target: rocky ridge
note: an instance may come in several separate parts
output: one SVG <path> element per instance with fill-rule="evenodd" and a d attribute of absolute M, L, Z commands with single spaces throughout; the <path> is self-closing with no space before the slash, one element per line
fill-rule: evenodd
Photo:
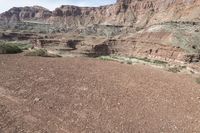
<path fill-rule="evenodd" d="M 66 5 L 62 5 L 61 7 L 57 8 L 52 12 L 42 7 L 37 6 L 29 7 L 17 8 L 15 7 L 6 12 L 2 13 L 0 16 L 1 22 L 7 23 L 11 23 L 16 21 L 31 20 L 41 20 L 56 24 L 64 25 L 69 27 L 72 26 L 86 26 L 94 24 L 114 25 L 133 26 L 140 26 L 144 27 L 144 26 L 167 21 L 198 21 L 199 23 L 200 17 L 200 12 L 198 12 L 200 8 L 200 0 L 167 0 L 163 1 L 157 0 L 118 0 L 115 4 L 111 5 L 104 6 L 98 7 L 81 7 Z"/>

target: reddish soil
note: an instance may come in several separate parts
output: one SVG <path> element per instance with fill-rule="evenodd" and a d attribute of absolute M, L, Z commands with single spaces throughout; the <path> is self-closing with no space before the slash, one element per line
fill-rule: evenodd
<path fill-rule="evenodd" d="M 26 132 L 31 133 L 35 132 L 40 133 L 82 133 L 93 132 L 102 133 L 117 132 L 121 133 L 146 132 L 152 133 L 159 132 L 200 132 L 200 87 L 190 75 L 176 74 L 142 65 L 129 65 L 121 64 L 116 62 L 102 61 L 94 59 L 82 58 L 51 58 L 27 57 L 20 55 L 0 55 L 0 133 L 17 133 Z"/>

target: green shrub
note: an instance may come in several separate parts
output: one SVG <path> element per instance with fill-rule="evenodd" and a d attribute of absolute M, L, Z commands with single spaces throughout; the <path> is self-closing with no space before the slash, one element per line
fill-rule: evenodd
<path fill-rule="evenodd" d="M 159 60 L 154 60 L 153 63 L 158 64 L 164 64 L 162 65 L 167 64 L 167 62 Z"/>
<path fill-rule="evenodd" d="M 9 43 L 2 41 L 0 41 L 0 54 L 14 54 L 22 52 L 22 50 L 15 44 Z"/>
<path fill-rule="evenodd" d="M 18 42 L 14 42 L 0 41 L 0 54 L 10 54 L 19 53 L 23 51 L 23 50 L 27 50 L 33 46 L 31 44 L 27 44 Z"/>

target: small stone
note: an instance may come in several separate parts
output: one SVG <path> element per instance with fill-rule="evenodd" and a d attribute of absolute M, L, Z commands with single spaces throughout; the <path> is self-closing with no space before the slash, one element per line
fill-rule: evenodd
<path fill-rule="evenodd" d="M 42 98 L 38 98 L 38 97 L 34 99 L 34 103 L 36 103 L 42 100 L 40 99 Z"/>

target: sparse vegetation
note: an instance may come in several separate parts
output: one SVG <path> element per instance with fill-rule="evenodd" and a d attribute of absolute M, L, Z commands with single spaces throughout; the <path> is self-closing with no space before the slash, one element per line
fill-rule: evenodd
<path fill-rule="evenodd" d="M 98 57 L 98 59 L 106 61 L 113 61 L 114 59 L 112 57 L 108 56 L 100 56 L 102 57 Z"/>
<path fill-rule="evenodd" d="M 186 66 L 179 66 L 183 69 L 186 69 L 188 67 Z"/>
<path fill-rule="evenodd" d="M 32 50 L 26 53 L 25 55 L 28 56 L 43 56 L 44 57 L 48 55 L 47 52 L 47 50 L 43 49 L 35 49 L 33 50 Z"/>
<path fill-rule="evenodd" d="M 133 59 L 141 60 L 142 61 L 151 63 L 160 65 L 164 65 L 169 64 L 167 62 L 159 60 L 152 60 L 146 57 L 142 58 L 138 57 L 130 57 Z"/>
<path fill-rule="evenodd" d="M 171 67 L 167 70 L 170 72 L 177 73 L 183 71 L 181 70 L 188 68 L 185 66 L 173 66 L 175 67 Z"/>
<path fill-rule="evenodd" d="M 123 57 L 115 55 L 110 55 L 112 56 L 103 56 L 97 57 L 102 60 L 116 61 L 123 62 L 129 64 L 137 63 L 141 62 L 139 63 L 152 64 L 162 66 L 163 64 L 163 66 L 168 64 L 167 62 L 159 60 L 153 60 L 146 57 L 142 58 L 143 57 L 132 57 L 134 56 L 130 57 Z"/>
<path fill-rule="evenodd" d="M 128 59 L 127 64 L 132 64 L 133 63 L 130 59 L 129 61 Z"/>
<path fill-rule="evenodd" d="M 60 56 L 55 54 L 47 53 L 49 52 L 45 49 L 36 49 L 29 51 L 24 55 L 27 56 L 35 56 L 48 57 L 62 57 Z"/>
<path fill-rule="evenodd" d="M 170 72 L 176 73 L 181 72 L 181 69 L 178 67 L 172 67 L 167 70 Z"/>
<path fill-rule="evenodd" d="M 167 62 L 159 60 L 153 60 L 153 63 L 158 64 L 164 65 L 168 63 Z"/>

